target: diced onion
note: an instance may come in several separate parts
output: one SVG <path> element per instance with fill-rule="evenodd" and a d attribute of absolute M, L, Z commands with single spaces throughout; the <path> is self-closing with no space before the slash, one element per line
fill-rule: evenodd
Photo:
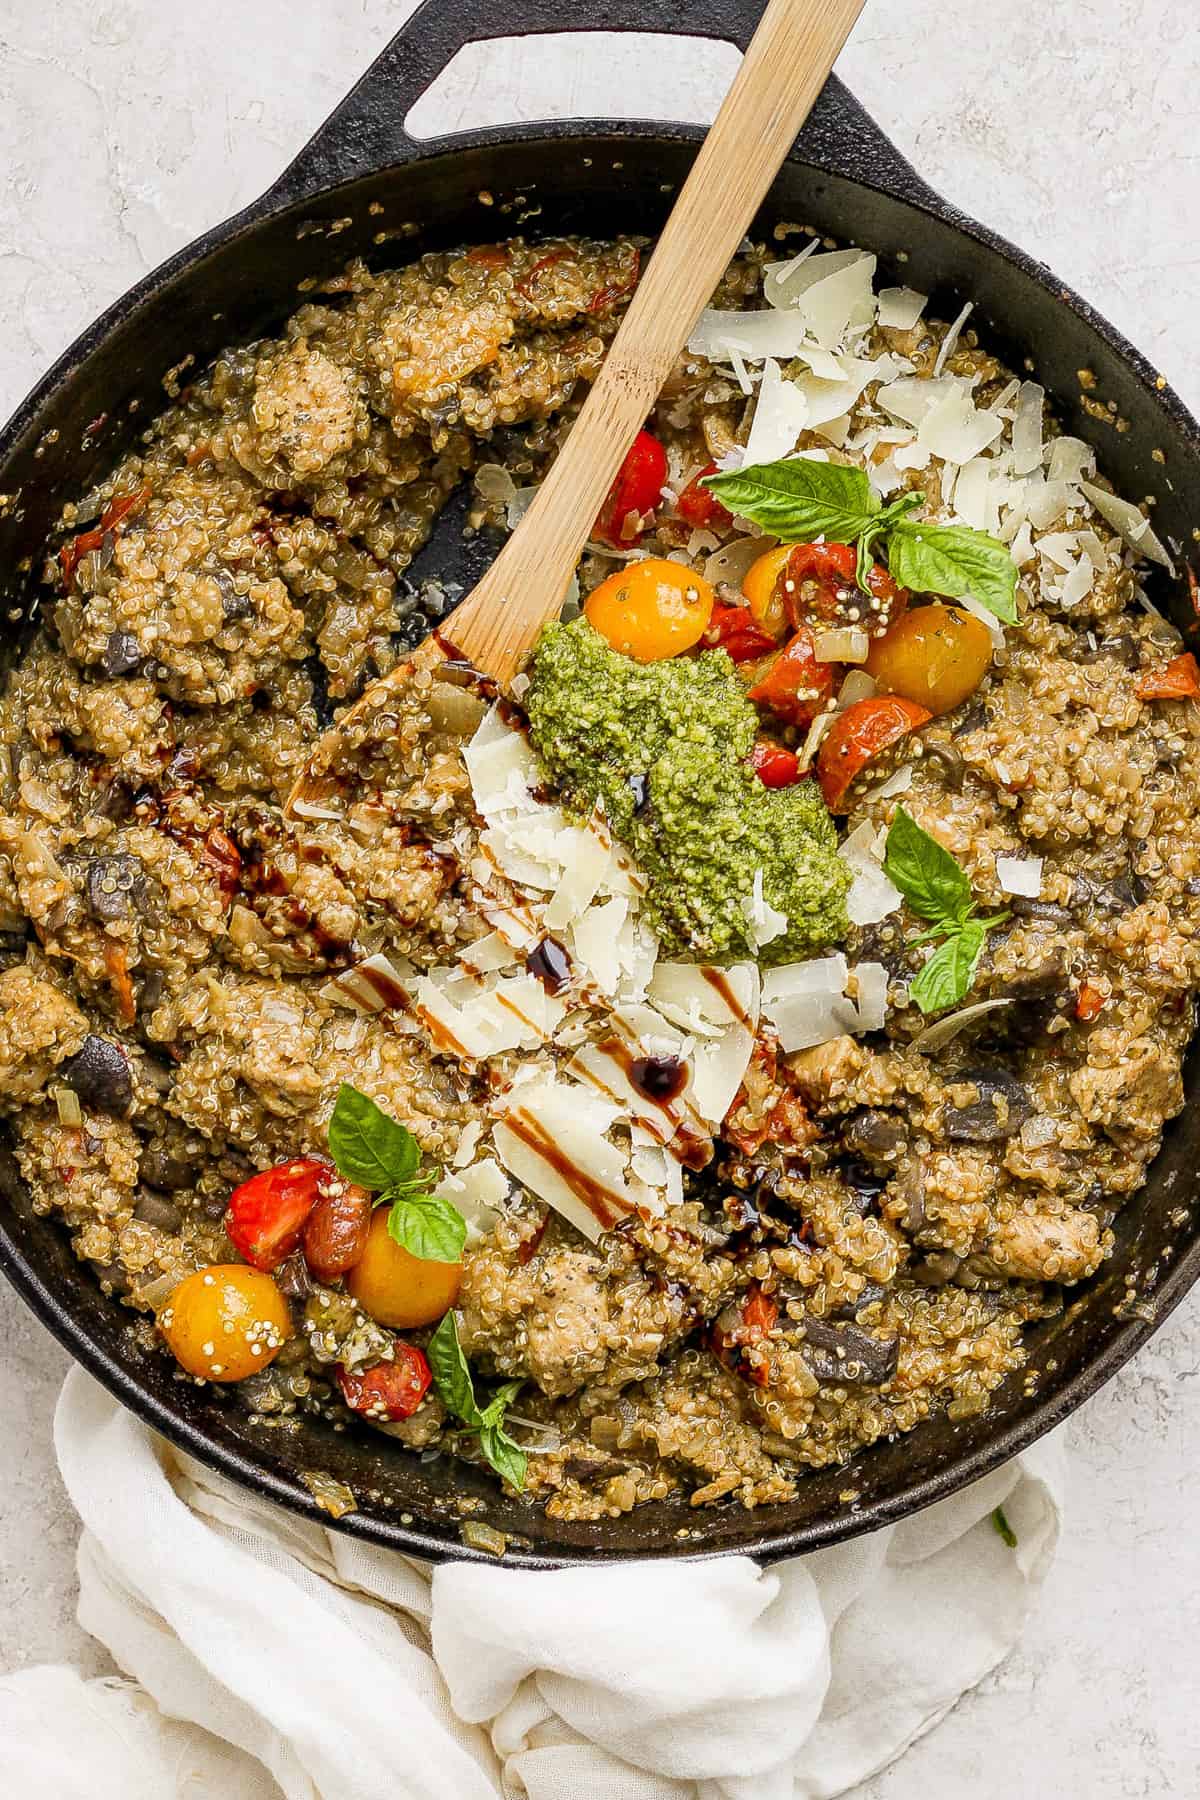
<path fill-rule="evenodd" d="M 746 574 L 754 562 L 775 544 L 776 540 L 769 536 L 748 536 L 730 540 L 707 559 L 704 569 L 705 577 L 714 587 L 723 582 L 740 589 Z"/>
<path fill-rule="evenodd" d="M 924 1054 L 931 1054 L 951 1041 L 977 1019 L 998 1008 L 1010 1006 L 1015 1002 L 1010 998 L 997 998 L 970 1004 L 926 1027 L 913 1042 L 912 1048 Z"/>
<path fill-rule="evenodd" d="M 840 712 L 864 699 L 873 697 L 876 692 L 876 684 L 873 678 L 860 668 L 852 668 L 847 675 L 837 696 L 836 710 Z"/>
<path fill-rule="evenodd" d="M 57 1086 L 52 1090 L 59 1121 L 64 1127 L 73 1128 L 81 1127 L 83 1121 L 83 1115 L 79 1096 L 74 1090 L 66 1086 Z"/>
<path fill-rule="evenodd" d="M 814 640 L 814 657 L 818 662 L 860 664 L 865 661 L 869 652 L 870 641 L 866 632 L 858 627 L 846 627 L 826 630 L 816 634 Z"/>

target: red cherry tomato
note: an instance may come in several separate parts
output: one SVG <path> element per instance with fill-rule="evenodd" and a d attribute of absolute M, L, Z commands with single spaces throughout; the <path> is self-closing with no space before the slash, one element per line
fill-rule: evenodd
<path fill-rule="evenodd" d="M 244 1259 L 254 1267 L 266 1271 L 274 1270 L 297 1247 L 306 1223 L 319 1198 L 322 1180 L 335 1174 L 330 1164 L 314 1158 L 296 1159 L 262 1172 L 236 1187 L 231 1193 L 224 1221 L 226 1233 Z"/>
<path fill-rule="evenodd" d="M 742 1308 L 745 1342 L 752 1343 L 760 1341 L 774 1329 L 778 1319 L 778 1306 L 772 1298 L 764 1293 L 755 1282 L 750 1288 Z"/>
<path fill-rule="evenodd" d="M 802 624 L 759 682 L 749 690 L 748 697 L 757 704 L 768 708 L 784 721 L 795 726 L 806 726 L 824 709 L 834 690 L 836 675 L 836 665 L 816 660 L 814 632 L 807 626 Z"/>
<path fill-rule="evenodd" d="M 751 765 L 765 787 L 772 789 L 785 788 L 794 784 L 801 778 L 798 759 L 794 752 L 760 739 L 755 745 L 751 754 Z"/>
<path fill-rule="evenodd" d="M 352 1411 L 378 1423 L 390 1422 L 409 1418 L 418 1409 L 433 1380 L 430 1367 L 421 1350 L 401 1339 L 394 1339 L 394 1360 L 381 1362 L 365 1370 L 351 1371 L 338 1364 L 336 1376 L 343 1398 Z"/>
<path fill-rule="evenodd" d="M 840 543 L 794 545 L 778 578 L 787 619 L 795 626 L 810 622 L 833 623 L 857 623 L 872 634 L 885 629 L 902 611 L 907 597 L 881 565 L 872 563 L 868 578 L 869 595 L 863 595 L 856 582 L 857 553 L 853 546 Z"/>
<path fill-rule="evenodd" d="M 719 647 L 725 650 L 735 664 L 757 660 L 776 648 L 776 640 L 755 621 L 747 607 L 717 603 L 713 608 L 711 618 L 700 642 L 707 648 Z"/>
<path fill-rule="evenodd" d="M 679 495 L 677 509 L 679 516 L 696 529 L 725 530 L 732 524 L 732 515 L 712 491 L 702 485 L 705 478 L 718 472 L 716 463 L 709 463 L 692 478 Z"/>
<path fill-rule="evenodd" d="M 881 695 L 861 701 L 849 707 L 836 718 L 822 742 L 817 759 L 818 777 L 827 806 L 834 812 L 845 810 L 843 803 L 853 781 L 871 760 L 908 733 L 928 722 L 932 715 L 926 708 L 897 695 Z"/>
<path fill-rule="evenodd" d="M 618 548 L 630 548 L 639 541 L 660 503 L 662 487 L 667 477 L 667 457 L 661 442 L 644 430 L 638 433 L 611 488 L 593 528 L 593 538 Z"/>

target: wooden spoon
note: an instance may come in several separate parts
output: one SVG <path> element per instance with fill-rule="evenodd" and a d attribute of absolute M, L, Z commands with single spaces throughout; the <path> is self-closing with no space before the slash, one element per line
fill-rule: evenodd
<path fill-rule="evenodd" d="M 864 0 L 770 0 L 722 107 L 694 163 L 587 399 L 526 514 L 481 581 L 415 654 L 415 660 L 429 664 L 452 652 L 504 686 L 516 673 L 545 623 L 557 615 L 595 520 L 637 431 L 641 428 L 694 325 L 751 223 L 861 10 Z M 375 709 L 412 673 L 413 659 L 372 684 L 331 730 L 324 732 L 288 801 L 288 811 L 329 791 L 325 772 L 336 762 L 346 725 Z"/>

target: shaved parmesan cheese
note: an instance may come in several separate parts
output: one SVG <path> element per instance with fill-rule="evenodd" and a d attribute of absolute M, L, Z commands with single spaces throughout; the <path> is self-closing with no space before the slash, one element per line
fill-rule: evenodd
<path fill-rule="evenodd" d="M 631 1188 L 627 1180 L 628 1156 L 606 1136 L 617 1120 L 620 1108 L 577 1083 L 561 1080 L 549 1071 L 538 1069 L 526 1081 L 516 1084 L 498 1102 L 499 1119 L 492 1132 L 497 1154 L 507 1171 L 594 1242 L 633 1212 L 645 1192 L 640 1183 Z"/>
<path fill-rule="evenodd" d="M 960 391 L 958 382 L 951 378 L 937 380 L 914 377 L 902 377 L 879 388 L 876 395 L 877 403 L 891 415 L 914 427 L 919 426 L 927 413 L 948 396 Z"/>
<path fill-rule="evenodd" d="M 957 464 L 969 462 L 997 438 L 1004 429 L 1004 422 L 992 413 L 976 408 L 966 390 L 956 385 L 928 411 L 918 427 L 918 442 L 944 461 Z"/>
<path fill-rule="evenodd" d="M 542 780 L 542 771 L 536 753 L 524 735 L 504 723 L 497 706 L 492 706 L 462 754 L 470 779 L 476 809 L 487 819 L 506 811 L 531 804 L 531 790 Z"/>
<path fill-rule="evenodd" d="M 748 935 L 755 949 L 760 950 L 785 932 L 788 926 L 788 915 L 767 904 L 763 894 L 763 873 L 760 867 L 755 871 L 752 893 L 742 898 L 741 907 L 747 922 Z"/>
<path fill-rule="evenodd" d="M 723 969 L 691 963 L 659 962 L 648 987 L 648 998 L 660 1013 L 692 1034 L 709 1035 L 739 1023 L 753 1032 L 758 1025 L 760 997 L 759 973 L 756 963 L 742 962 Z"/>
<path fill-rule="evenodd" d="M 882 1030 L 885 1024 L 889 977 L 885 965 L 876 961 L 866 961 L 858 964 L 852 972 L 858 1016 L 858 1030 L 862 1032 Z"/>
<path fill-rule="evenodd" d="M 689 350 L 715 363 L 732 362 L 734 353 L 756 363 L 768 358 L 792 359 L 801 353 L 806 334 L 804 319 L 798 313 L 771 308 L 757 311 L 725 311 L 709 309 L 702 313 L 688 343 Z"/>
<path fill-rule="evenodd" d="M 451 1162 L 453 1168 L 460 1169 L 468 1165 L 472 1160 L 483 1132 L 483 1122 L 476 1118 L 463 1128 Z"/>
<path fill-rule="evenodd" d="M 1096 467 L 1096 456 L 1093 447 L 1080 439 L 1068 436 L 1062 436 L 1050 441 L 1046 471 L 1050 481 L 1076 484 L 1084 477 L 1094 474 Z"/>
<path fill-rule="evenodd" d="M 982 531 L 992 531 L 996 528 L 998 507 L 992 493 L 991 468 L 987 458 L 978 457 L 961 467 L 954 485 L 953 502 L 955 515 L 969 526 Z"/>
<path fill-rule="evenodd" d="M 801 252 L 785 261 L 765 265 L 763 272 L 763 288 L 764 296 L 772 306 L 783 309 L 791 307 L 796 289 L 795 279 L 798 270 L 820 249 L 820 239 L 814 236 Z"/>
<path fill-rule="evenodd" d="M 927 302 L 927 296 L 907 287 L 881 289 L 878 296 L 878 324 L 884 328 L 908 331 L 915 327 L 922 315 Z"/>
<path fill-rule="evenodd" d="M 806 1049 L 854 1031 L 858 1023 L 857 1007 L 844 995 L 849 970 L 844 956 L 839 953 L 801 963 L 793 963 L 767 972 L 762 984 L 762 1009 L 775 1030 L 785 1053 Z"/>
<path fill-rule="evenodd" d="M 629 903 L 623 896 L 615 896 L 605 904 L 589 908 L 574 924 L 572 935 L 572 947 L 576 959 L 590 975 L 601 992 L 608 996 L 615 996 L 623 971 L 619 948 L 619 936 L 628 919 Z"/>
<path fill-rule="evenodd" d="M 434 970 L 418 978 L 412 988 L 413 1011 L 437 1050 L 473 1061 L 511 1050 L 534 1047 L 548 1041 L 566 1013 L 566 1002 L 548 993 L 542 983 L 527 973 L 506 977 L 488 976 L 477 982 L 448 970 Z"/>
<path fill-rule="evenodd" d="M 1174 563 L 1152 528 L 1149 519 L 1133 504 L 1108 491 L 1086 481 L 1080 481 L 1083 492 L 1101 515 L 1122 537 L 1131 548 L 1174 573 Z"/>
<path fill-rule="evenodd" d="M 1047 557 L 1060 569 L 1067 570 L 1074 566 L 1075 558 L 1074 554 L 1078 541 L 1075 533 L 1060 532 L 1047 534 L 1039 538 L 1036 548 L 1040 554 Z"/>
<path fill-rule="evenodd" d="M 872 255 L 854 251 L 811 257 L 790 279 L 795 293 L 795 305 L 819 343 L 828 350 L 836 350 L 852 329 L 863 330 L 874 321 L 877 308 L 872 284 L 877 259 Z"/>
<path fill-rule="evenodd" d="M 612 867 L 614 857 L 611 843 L 594 831 L 586 831 L 575 839 L 575 852 L 565 866 L 563 876 L 543 914 L 545 924 L 551 931 L 558 930 L 574 920 L 580 919 L 595 898 Z"/>
<path fill-rule="evenodd" d="M 477 1243 L 494 1229 L 501 1215 L 500 1210 L 509 1193 L 509 1180 L 493 1157 L 486 1157 L 456 1173 L 445 1172 L 434 1190 L 435 1195 L 452 1203 L 463 1216 L 467 1226 L 467 1245 Z"/>
<path fill-rule="evenodd" d="M 499 932 L 493 930 L 470 945 L 460 953 L 459 962 L 472 972 L 481 976 L 512 967 L 517 960 L 512 949 Z"/>
<path fill-rule="evenodd" d="M 408 1002 L 408 990 L 416 971 L 412 963 L 402 957 L 393 960 L 380 953 L 372 956 L 335 976 L 320 989 L 321 998 L 367 1013 L 378 1013 L 405 1007 Z"/>
<path fill-rule="evenodd" d="M 816 661 L 858 664 L 865 662 L 869 652 L 870 641 L 866 631 L 858 627 L 829 629 L 815 634 L 813 653 Z"/>
<path fill-rule="evenodd" d="M 912 1048 L 924 1054 L 932 1054 L 958 1035 L 977 1019 L 998 1008 L 1010 1006 L 1015 1002 L 1010 998 L 998 998 L 974 1003 L 940 1019 L 924 1029 L 912 1043 Z"/>
<path fill-rule="evenodd" d="M 1035 856 L 1022 857 L 1000 854 L 995 857 L 995 868 L 998 883 L 1002 891 L 1008 894 L 1034 898 L 1040 896 L 1042 885 L 1043 858 Z"/>
<path fill-rule="evenodd" d="M 1027 381 L 1020 384 L 1012 433 L 1012 446 L 1015 472 L 1019 475 L 1027 475 L 1040 468 L 1043 458 L 1043 426 L 1045 391 L 1040 385 Z"/>
<path fill-rule="evenodd" d="M 796 385 L 784 379 L 776 362 L 769 359 L 764 363 L 763 376 L 745 453 L 744 467 L 769 463 L 781 459 L 794 450 L 797 440 L 808 422 L 808 404 L 804 395 Z"/>
<path fill-rule="evenodd" d="M 901 895 L 884 871 L 882 864 L 883 833 L 865 821 L 851 833 L 840 847 L 839 855 L 851 870 L 853 878 L 846 899 L 847 914 L 852 924 L 862 926 L 874 924 L 898 910 L 901 902 Z"/>
<path fill-rule="evenodd" d="M 939 349 L 933 372 L 935 378 L 941 376 L 947 362 L 955 352 L 962 329 L 973 310 L 973 302 L 968 302 L 953 321 Z"/>

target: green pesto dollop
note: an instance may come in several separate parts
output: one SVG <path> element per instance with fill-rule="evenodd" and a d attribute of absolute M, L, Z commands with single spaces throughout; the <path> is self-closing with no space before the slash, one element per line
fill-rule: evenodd
<path fill-rule="evenodd" d="M 745 958 L 777 963 L 805 956 L 842 937 L 848 928 L 844 901 L 851 874 L 838 856 L 836 830 L 814 781 L 768 791 L 748 764 L 759 721 L 724 651 L 645 665 L 613 651 L 584 618 L 545 627 L 536 646 L 525 703 L 534 744 L 568 805 L 587 813 L 600 804 L 612 828 L 650 879 L 642 910 L 668 955 L 721 961 Z M 765 902 L 788 917 L 788 930 L 757 951 L 744 904 L 751 899 L 756 872 L 761 869 Z"/>

